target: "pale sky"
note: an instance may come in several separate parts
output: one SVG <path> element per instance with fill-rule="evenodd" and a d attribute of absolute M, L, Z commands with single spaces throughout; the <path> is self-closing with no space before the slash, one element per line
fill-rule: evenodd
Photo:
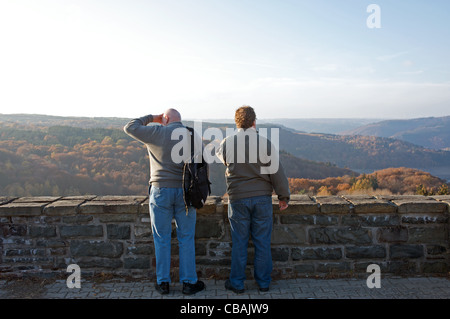
<path fill-rule="evenodd" d="M 406 118 L 450 115 L 450 0 L 345 0 L 139 0 L 0 0 L 0 113 L 29 113 L 71 116 L 94 116 L 133 117 L 161 113 L 169 107 L 177 108 L 186 119 L 233 118 L 235 109 L 244 104 L 253 106 L 259 119 L 282 118 Z M 380 28 L 368 28 L 367 20 L 373 12 L 366 12 L 371 3 L 380 7 Z"/>

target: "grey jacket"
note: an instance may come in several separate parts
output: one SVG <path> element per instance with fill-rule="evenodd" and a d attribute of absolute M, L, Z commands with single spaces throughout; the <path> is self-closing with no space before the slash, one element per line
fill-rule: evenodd
<path fill-rule="evenodd" d="M 282 165 L 279 159 L 279 155 L 278 151 L 270 141 L 261 135 L 253 128 L 247 129 L 238 129 L 237 133 L 227 137 L 222 141 L 216 153 L 217 157 L 227 166 L 226 170 L 227 192 L 230 200 L 266 195 L 272 195 L 273 190 L 277 194 L 279 200 L 289 201 L 290 195 L 289 184 Z M 271 163 L 278 163 L 276 168 L 268 169 Z M 265 146 L 267 151 L 260 151 L 262 146 Z M 266 154 L 270 152 L 270 156 Z"/>
<path fill-rule="evenodd" d="M 166 126 L 158 125 L 146 126 L 153 121 L 153 115 L 148 115 L 143 117 L 131 120 L 124 128 L 124 131 L 133 138 L 145 144 L 148 151 L 150 163 L 150 184 L 159 187 L 177 188 L 182 187 L 182 177 L 184 161 L 188 159 L 185 156 L 182 161 L 174 161 L 172 151 L 174 148 L 178 150 L 180 141 L 190 141 L 190 134 L 181 122 L 172 122 Z M 172 139 L 172 135 L 176 129 L 181 129 L 180 132 L 185 132 L 186 135 L 182 136 L 178 134 L 173 135 L 179 139 Z"/>

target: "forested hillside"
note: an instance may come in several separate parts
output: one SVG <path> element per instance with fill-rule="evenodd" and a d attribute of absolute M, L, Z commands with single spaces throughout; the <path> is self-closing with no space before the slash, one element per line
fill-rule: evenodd
<path fill-rule="evenodd" d="M 346 135 L 342 136 L 327 134 L 316 134 L 298 133 L 280 130 L 280 149 L 288 149 L 290 153 L 296 156 L 316 161 L 333 163 L 339 167 L 346 167 L 355 170 L 363 169 L 366 170 L 374 170 L 392 167 L 428 168 L 429 167 L 448 167 L 450 170 L 450 152 L 432 150 L 397 139 L 368 136 L 354 136 Z"/>
<path fill-rule="evenodd" d="M 70 118 L 24 115 L 17 118 L 12 117 L 2 122 L 0 116 L 0 196 L 71 195 L 93 194 L 104 195 L 145 195 L 148 189 L 149 169 L 147 150 L 142 144 L 134 140 L 123 132 L 123 125 L 130 119 L 96 118 Z M 414 193 L 421 184 L 424 192 L 437 192 L 445 181 L 424 172 L 404 168 L 395 170 L 389 167 L 441 166 L 450 165 L 449 152 L 428 150 L 412 144 L 393 139 L 357 136 L 341 136 L 325 134 L 312 134 L 300 133 L 280 127 L 280 158 L 287 175 L 291 180 L 291 191 L 296 192 L 336 194 L 343 191 L 355 191 L 355 189 L 367 189 L 367 183 L 378 186 L 374 189 L 395 193 Z M 210 170 L 213 195 L 223 195 L 226 191 L 224 174 L 225 168 L 221 163 L 213 163 Z M 345 167 L 390 169 L 366 175 L 361 175 Z M 225 129 L 234 126 L 229 124 L 203 123 L 203 129 L 210 127 L 219 128 L 225 137 Z M 273 126 L 260 124 L 259 128 Z M 207 145 L 211 140 L 203 140 Z M 66 125 L 53 125 L 59 122 Z"/>
<path fill-rule="evenodd" d="M 347 135 L 358 135 L 384 137 L 389 137 L 402 140 L 422 146 L 427 148 L 434 149 L 450 150 L 450 116 L 444 117 L 433 117 L 402 120 L 387 120 L 369 124 L 353 129 L 341 133 Z"/>
<path fill-rule="evenodd" d="M 12 130 L 3 126 L 0 131 L 0 193 L 12 196 L 49 194 L 54 195 L 105 194 L 144 194 L 148 182 L 149 166 L 145 149 L 139 143 L 128 138 L 118 130 L 95 129 L 89 130 L 66 127 L 52 127 L 46 130 Z"/>
<path fill-rule="evenodd" d="M 145 147 L 125 134 L 122 129 L 86 128 L 67 126 L 52 126 L 48 127 L 41 125 L 20 125 L 16 123 L 0 123 L 0 194 L 8 196 L 63 195 L 97 194 L 126 195 L 136 194 L 145 195 L 148 189 L 149 165 L 147 151 Z M 285 152 L 281 152 L 281 160 L 289 177 L 323 178 L 345 174 L 357 174 L 349 170 L 336 167 L 328 163 L 319 163 L 297 158 Z M 213 195 L 223 195 L 226 191 L 224 172 L 226 168 L 220 163 L 214 163 L 209 166 Z"/>

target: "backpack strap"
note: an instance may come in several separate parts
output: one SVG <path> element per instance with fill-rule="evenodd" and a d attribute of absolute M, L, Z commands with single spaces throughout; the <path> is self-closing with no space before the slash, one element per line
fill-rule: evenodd
<path fill-rule="evenodd" d="M 195 136 L 194 133 L 194 129 L 190 127 L 186 126 L 186 127 L 189 131 L 191 134 L 191 161 L 193 160 L 194 154 L 194 150 L 195 144 L 194 140 Z"/>
<path fill-rule="evenodd" d="M 189 164 L 193 162 L 194 158 L 193 159 L 194 153 L 194 132 L 193 128 L 186 126 L 191 135 L 191 155 L 190 162 L 187 163 L 185 161 L 183 168 L 183 176 L 182 180 L 183 194 L 183 198 L 185 206 L 186 211 L 186 215 L 188 215 L 189 207 L 188 199 L 186 197 L 186 176 L 189 171 L 190 175 L 190 171 Z"/>

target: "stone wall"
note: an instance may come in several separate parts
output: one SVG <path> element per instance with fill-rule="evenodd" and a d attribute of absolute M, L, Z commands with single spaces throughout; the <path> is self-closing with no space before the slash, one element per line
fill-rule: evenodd
<path fill-rule="evenodd" d="M 273 278 L 289 278 L 305 276 L 344 276 L 365 273 L 368 265 L 374 263 L 380 265 L 382 273 L 409 275 L 426 274 L 445 274 L 450 271 L 449 222 L 450 196 L 349 196 L 309 197 L 305 195 L 294 195 L 287 210 L 280 212 L 274 199 L 274 224 L 272 240 L 272 255 L 274 262 Z M 140 196 L 76 196 L 72 197 L 48 197 L 0 198 L 0 276 L 11 275 L 67 275 L 66 271 L 68 264 L 79 264 L 82 275 L 112 274 L 139 277 L 153 277 L 155 264 L 154 250 L 148 211 L 148 198 Z M 228 275 L 231 259 L 231 237 L 227 214 L 227 203 L 216 197 L 211 197 L 204 208 L 198 211 L 196 234 L 196 257 L 199 276 L 203 278 L 224 278 Z M 178 249 L 174 226 L 172 250 L 173 280 L 178 278 Z M 252 277 L 253 246 L 250 242 L 248 278 Z"/>

